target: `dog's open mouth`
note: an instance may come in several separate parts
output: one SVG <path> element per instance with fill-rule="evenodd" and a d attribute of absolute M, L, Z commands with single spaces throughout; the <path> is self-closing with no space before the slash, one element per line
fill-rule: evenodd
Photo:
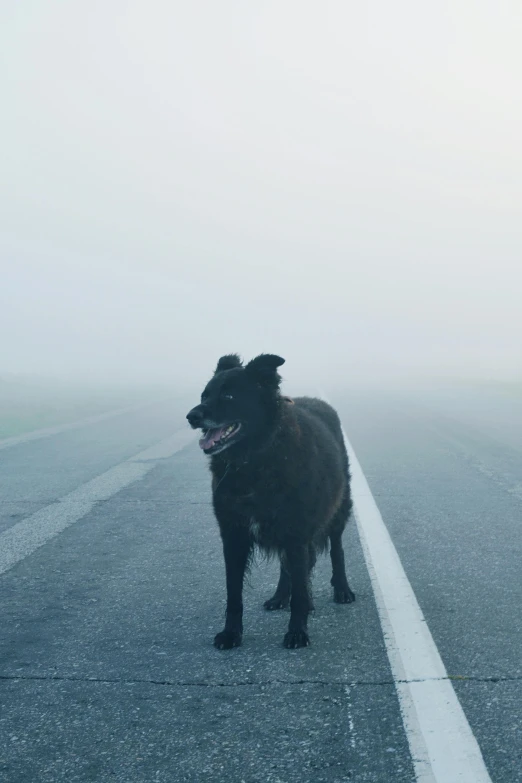
<path fill-rule="evenodd" d="M 225 425 L 221 427 L 205 430 L 202 438 L 200 439 L 199 444 L 205 453 L 210 454 L 215 454 L 231 445 L 235 437 L 241 428 L 241 423 L 232 423 L 234 424 Z"/>

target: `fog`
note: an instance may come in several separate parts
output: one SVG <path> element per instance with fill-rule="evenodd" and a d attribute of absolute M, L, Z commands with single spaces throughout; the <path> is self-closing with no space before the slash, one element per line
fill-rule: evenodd
<path fill-rule="evenodd" d="M 429 4 L 408 0 L 328 1 L 112 2 L 36 0 L 0 5 L 0 88 L 2 96 L 0 214 L 1 285 L 0 290 L 0 372 L 129 383 L 145 379 L 188 387 L 205 380 L 219 355 L 236 350 L 248 357 L 264 350 L 285 356 L 284 376 L 294 385 L 390 383 L 399 378 L 522 378 L 522 100 L 522 6 L 518 0 L 457 0 Z"/>

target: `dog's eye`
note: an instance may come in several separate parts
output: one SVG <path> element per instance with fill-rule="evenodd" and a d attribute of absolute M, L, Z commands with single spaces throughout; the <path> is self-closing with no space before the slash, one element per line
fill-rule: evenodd
<path fill-rule="evenodd" d="M 234 398 L 234 396 L 233 395 L 229 393 L 226 393 L 222 395 L 224 400 L 233 400 Z"/>

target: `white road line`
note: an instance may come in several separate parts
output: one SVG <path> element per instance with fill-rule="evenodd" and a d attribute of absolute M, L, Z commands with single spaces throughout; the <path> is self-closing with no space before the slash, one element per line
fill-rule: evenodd
<path fill-rule="evenodd" d="M 344 434 L 351 466 L 354 512 L 367 566 L 370 576 L 382 627 L 388 655 L 399 699 L 402 717 L 412 757 L 417 781 L 421 783 L 491 783 L 479 746 L 472 732 L 400 560 L 352 447 Z"/>
<path fill-rule="evenodd" d="M 97 502 L 107 500 L 132 483 L 141 479 L 155 466 L 155 460 L 168 458 L 192 441 L 196 435 L 191 429 L 177 431 L 175 434 L 101 474 L 51 504 L 22 520 L 0 535 L 0 574 L 5 572 L 54 537 L 89 513 Z"/>
<path fill-rule="evenodd" d="M 140 410 L 152 405 L 156 402 L 154 401 L 119 409 L 115 409 L 89 417 L 64 424 L 30 431 L 16 436 L 0 439 L 0 450 L 21 444 L 73 430 L 101 422 L 108 419 Z"/>

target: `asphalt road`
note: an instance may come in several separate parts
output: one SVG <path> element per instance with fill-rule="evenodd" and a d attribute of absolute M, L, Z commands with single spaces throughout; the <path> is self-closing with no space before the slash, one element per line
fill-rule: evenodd
<path fill-rule="evenodd" d="M 348 573 L 358 601 L 343 607 L 332 603 L 327 558 L 320 559 L 314 578 L 315 612 L 310 624 L 312 647 L 288 652 L 281 646 L 288 614 L 264 612 L 262 604 L 277 582 L 277 565 L 261 561 L 253 570 L 247 590 L 244 647 L 223 653 L 212 648 L 213 634 L 222 627 L 225 589 L 221 547 L 211 508 L 208 469 L 195 441 L 181 449 L 167 439 L 184 425 L 185 400 L 134 411 L 96 424 L 0 450 L 0 549 L 24 521 L 29 526 L 77 503 L 78 492 L 91 492 L 90 510 L 69 519 L 64 529 L 0 574 L 0 780 L 10 783 L 73 783 L 77 781 L 284 783 L 302 782 L 413 783 L 415 774 L 372 588 L 354 522 L 345 533 Z M 481 391 L 455 390 L 433 392 L 352 394 L 332 396 L 482 753 L 493 783 L 522 782 L 522 575 L 522 401 Z M 95 493 L 98 475 L 120 476 L 119 492 Z"/>

